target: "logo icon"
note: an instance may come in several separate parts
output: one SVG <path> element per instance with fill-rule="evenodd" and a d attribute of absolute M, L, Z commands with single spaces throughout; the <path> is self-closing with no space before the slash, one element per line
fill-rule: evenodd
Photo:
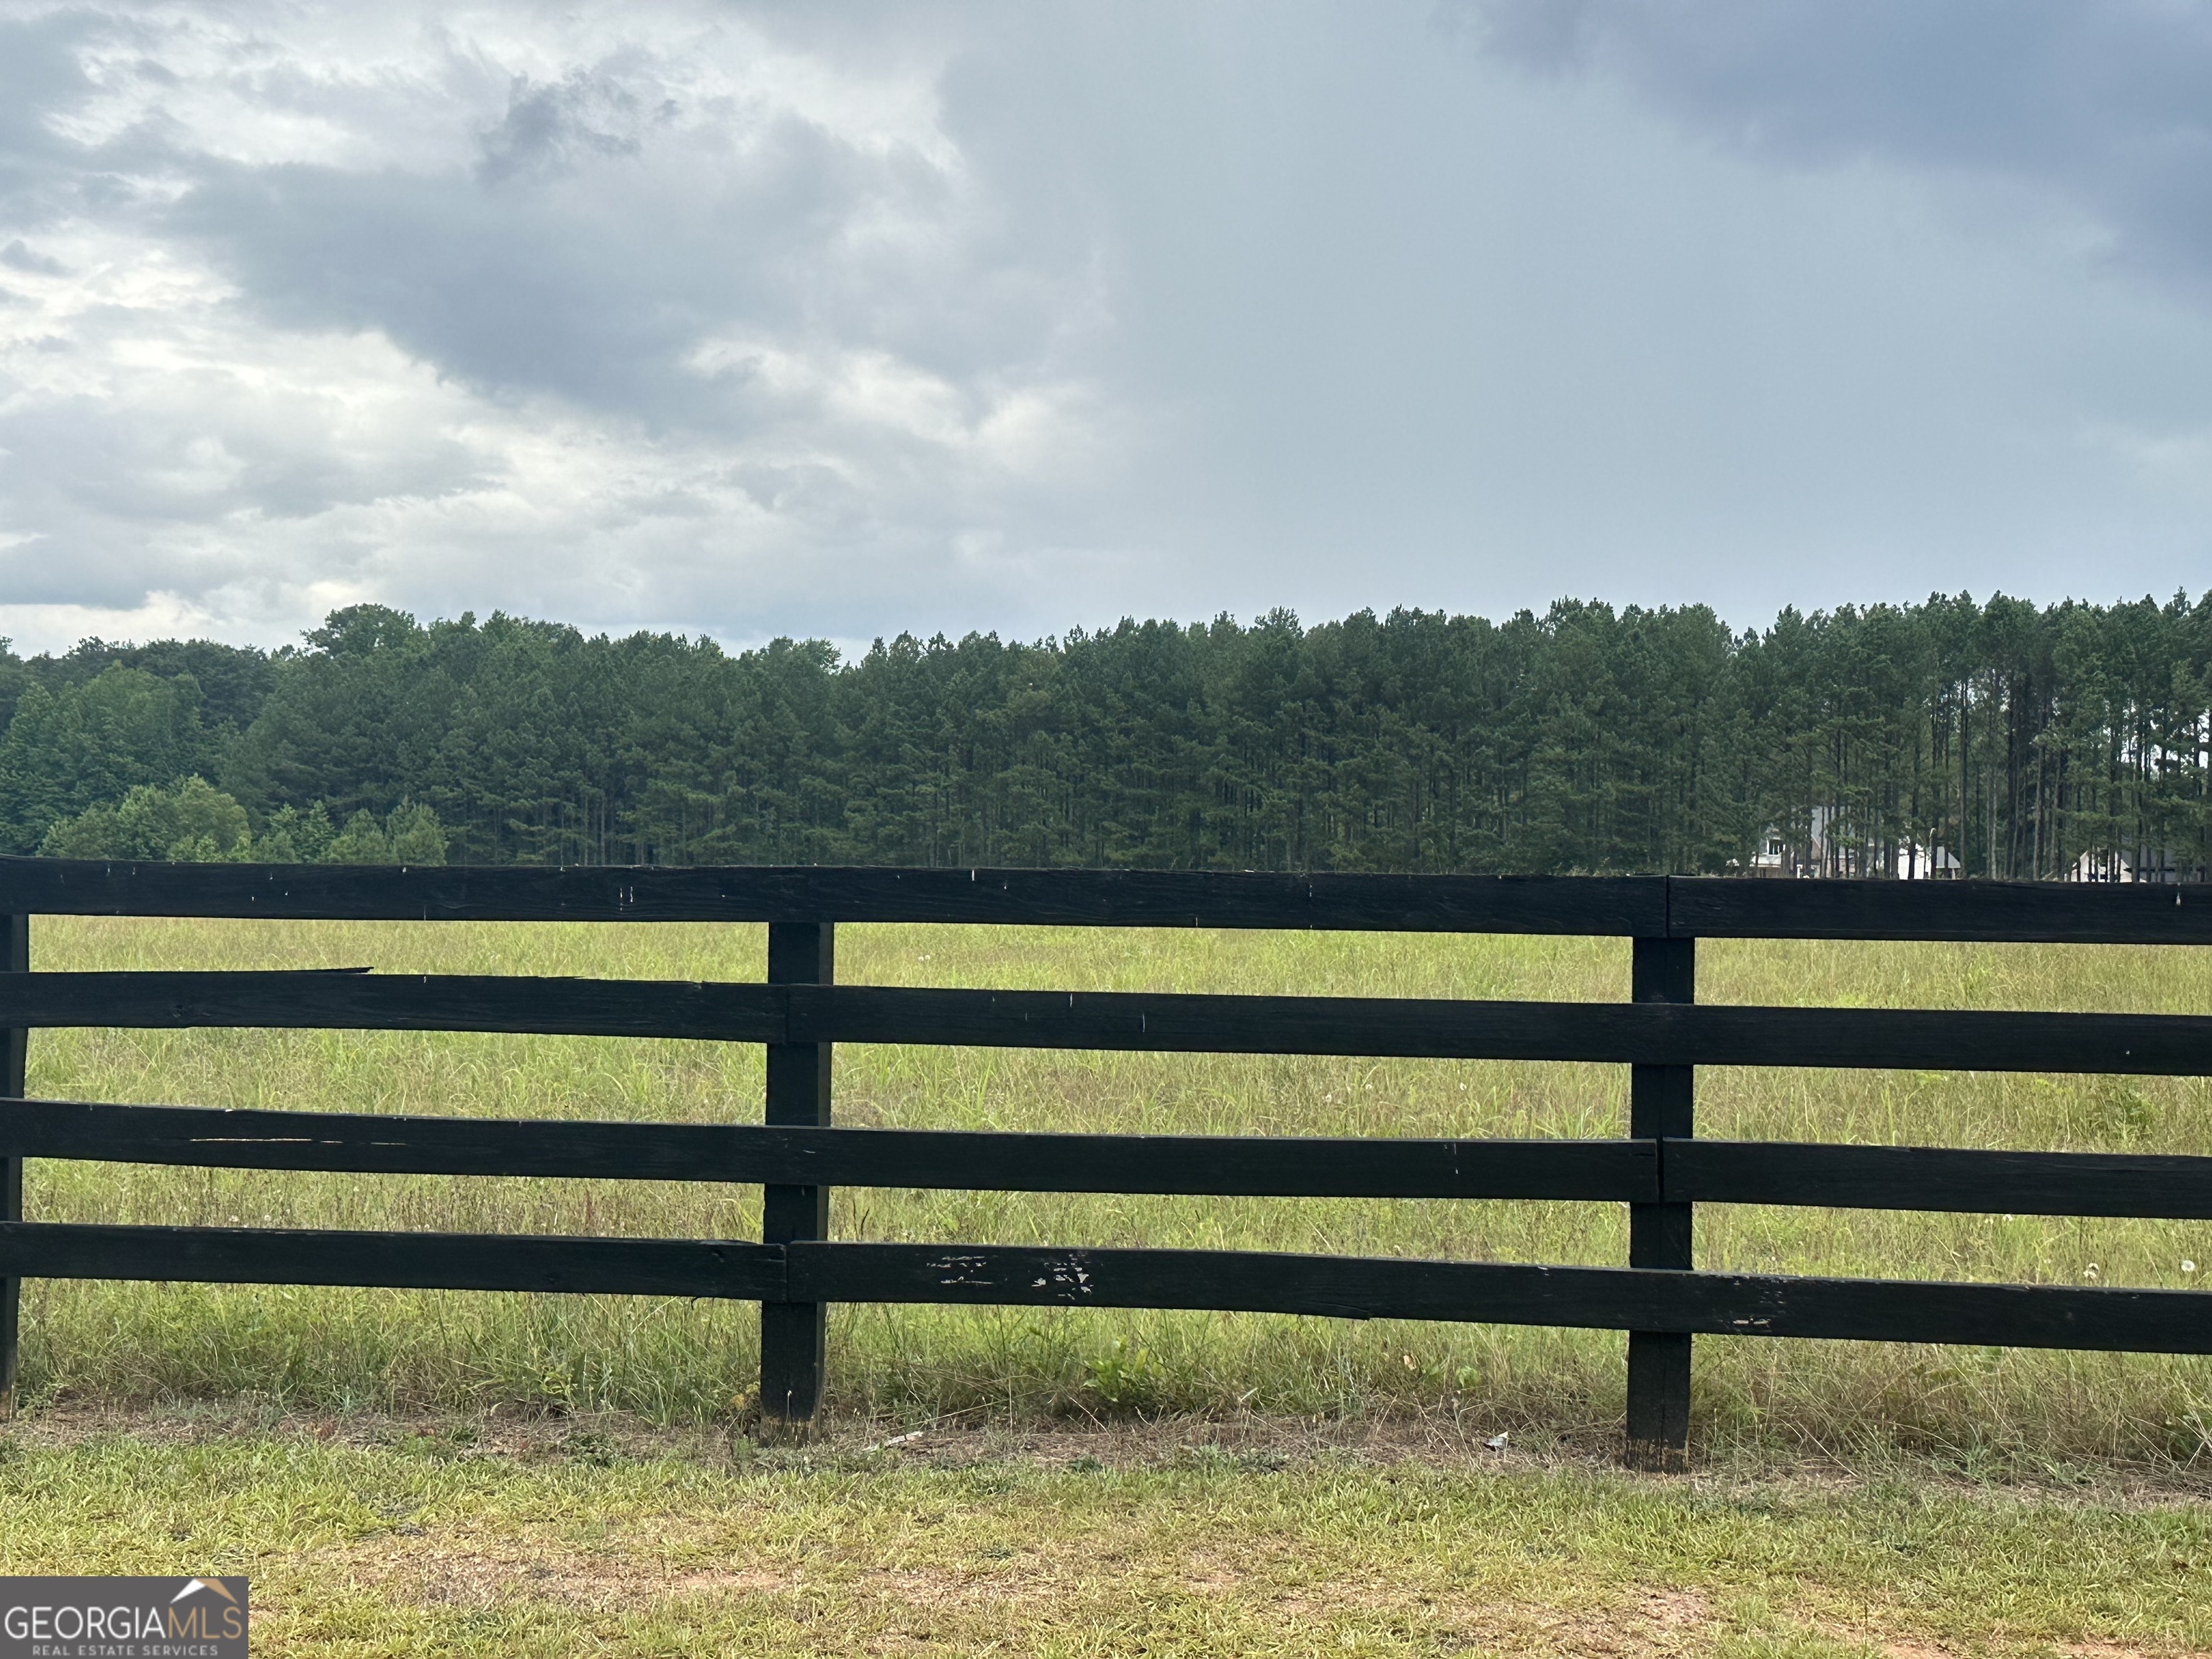
<path fill-rule="evenodd" d="M 0 1659 L 75 1659 L 79 1654 L 98 1654 L 101 1659 L 154 1659 L 187 1655 L 192 1659 L 244 1659 L 247 1652 L 248 1589 L 244 1577 L 0 1577 Z"/>

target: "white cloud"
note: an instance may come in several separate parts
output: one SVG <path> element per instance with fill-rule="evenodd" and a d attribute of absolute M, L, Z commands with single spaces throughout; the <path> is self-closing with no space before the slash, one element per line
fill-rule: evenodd
<path fill-rule="evenodd" d="M 1097 391 L 1058 358 L 1096 303 L 1088 270 L 1036 268 L 1003 242 L 939 116 L 939 51 L 869 62 L 826 57 L 720 9 L 678 6 L 586 16 L 537 9 L 167 8 L 81 22 L 44 109 L 44 179 L 0 206 L 11 298 L 0 319 L 0 522 L 28 539 L 0 554 L 9 597 L 46 605 L 51 617 L 141 616 L 161 591 L 211 624 L 288 632 L 336 592 L 386 595 L 433 606 L 492 591 L 494 601 L 612 623 L 682 616 L 734 629 L 838 573 L 947 562 L 1009 480 L 1090 486 L 1112 465 Z"/>

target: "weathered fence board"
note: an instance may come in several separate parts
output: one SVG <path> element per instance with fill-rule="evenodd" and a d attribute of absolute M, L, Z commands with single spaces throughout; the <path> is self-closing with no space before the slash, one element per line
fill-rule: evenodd
<path fill-rule="evenodd" d="M 148 1106 L 36 1100 L 0 1109 L 0 1155 L 203 1166 L 381 1173 L 726 1182 L 747 1183 L 1213 1195 L 1528 1199 L 1656 1201 L 1659 1195 L 1656 1146 L 1650 1141 L 1460 1140 L 1091 1134 L 486 1119 Z"/>
<path fill-rule="evenodd" d="M 351 971 L 43 973 L 0 979 L 0 1025 L 371 1029 L 703 1039 L 808 1047 L 847 1042 L 1118 1050 L 1578 1061 L 1674 1067 L 1708 1065 L 2212 1075 L 2212 1016 L 1921 1010 L 987 990 L 458 975 L 387 975 Z"/>
<path fill-rule="evenodd" d="M 15 1222 L 0 1224 L 0 1272 L 13 1277 L 74 1278 L 724 1297 L 755 1301 L 782 1294 L 787 1270 L 781 1248 L 748 1242 L 128 1225 Z"/>
<path fill-rule="evenodd" d="M 33 1028 L 88 1025 L 164 1029 L 225 1027 L 404 1030 L 766 1042 L 781 1039 L 789 1022 L 780 990 L 756 983 L 612 981 L 500 975 L 389 975 L 358 971 L 34 973 L 0 982 L 0 1020 Z"/>
<path fill-rule="evenodd" d="M 783 1246 L 739 1242 L 42 1224 L 0 1223 L 0 1268 L 12 1276 L 698 1297 L 800 1305 L 853 1302 L 1173 1309 L 1618 1329 L 1632 1326 L 1662 1332 L 2191 1353 L 2212 1352 L 2212 1296 L 2186 1291 L 1900 1281 L 1206 1250 L 1039 1248 L 796 1241 Z"/>
<path fill-rule="evenodd" d="M 2001 881 L 1745 880 L 1718 878 L 1668 878 L 1668 933 L 1675 937 L 2104 944 L 2212 944 L 2212 885 L 2077 884 Z"/>
<path fill-rule="evenodd" d="M 2185 1291 L 1829 1279 L 1693 1272 L 1167 1249 L 1086 1249 L 838 1243 L 788 1246 L 791 1291 L 834 1301 L 1197 1309 L 1348 1318 L 1429 1320 L 1705 1334 L 2193 1353 L 2212 1352 L 2212 1295 Z"/>
<path fill-rule="evenodd" d="M 1665 878 L 1574 878 L 1180 872 L 799 867 L 634 868 L 252 866 L 0 858 L 0 908 L 53 914 L 348 920 L 590 921 L 606 921 L 1013 923 L 1030 925 L 1657 935 L 1666 929 Z"/>
<path fill-rule="evenodd" d="M 492 1119 L 176 1107 L 27 1099 L 0 1111 L 0 1156 L 277 1170 L 1160 1194 L 1587 1200 L 1679 1205 L 1712 1202 L 2212 1220 L 2212 1157 L 1668 1139 L 1662 1187 L 1656 1138 L 1584 1141 L 1102 1134 Z"/>
<path fill-rule="evenodd" d="M 757 922 L 842 921 L 1588 934 L 1620 936 L 2179 944 L 2212 944 L 2212 886 L 2076 884 L 2023 882 L 1768 881 L 1683 877 L 1536 877 L 1059 870 L 735 866 L 717 868 L 204 866 L 0 857 L 0 913 L 298 919 Z"/>
<path fill-rule="evenodd" d="M 20 1278 L 0 1268 L 0 1418 L 12 1415 L 19 1348 Z M 25 1092 L 28 1029 L 21 1026 L 0 1030 L 0 1097 L 21 1096 Z M 27 974 L 29 915 L 0 913 L 0 977 Z M 21 1219 L 24 1169 L 21 1157 L 0 1153 L 0 1225 Z"/>
<path fill-rule="evenodd" d="M 2212 1220 L 2212 1157 L 1692 1140 L 1668 1146 L 1663 1184 L 1668 1195 L 1683 1202 L 1725 1202 L 1887 1209 Z"/>

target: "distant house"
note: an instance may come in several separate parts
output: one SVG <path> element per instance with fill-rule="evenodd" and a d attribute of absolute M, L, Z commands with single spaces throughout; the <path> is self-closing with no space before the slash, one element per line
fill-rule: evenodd
<path fill-rule="evenodd" d="M 2132 861 L 2123 853 L 2108 849 L 2089 849 L 2082 852 L 2068 872 L 2065 880 L 2080 883 L 2132 882 L 2135 878 Z"/>
<path fill-rule="evenodd" d="M 1916 842 L 1909 842 L 1893 850 L 1893 875 L 1899 879 L 1957 878 L 1964 873 L 1960 860 L 1942 846 L 1928 847 Z"/>
<path fill-rule="evenodd" d="M 2138 849 L 2123 848 L 2085 849 L 2070 866 L 2064 878 L 2069 882 L 2173 884 L 2205 881 L 2208 873 L 2202 864 L 2185 862 L 2184 856 L 2169 848 Z"/>
<path fill-rule="evenodd" d="M 1762 833 L 1759 847 L 1750 863 L 1751 874 L 1765 877 L 1782 876 L 1795 873 L 1790 866 L 1790 850 L 1785 841 L 1772 825 Z"/>
<path fill-rule="evenodd" d="M 1960 861 L 1944 847 L 1929 847 L 1911 839 L 1887 849 L 1832 835 L 1836 814 L 1825 806 L 1814 806 L 1808 811 L 1808 836 L 1804 843 L 1795 846 L 1778 827 L 1771 825 L 1762 833 L 1748 872 L 1758 877 L 1810 878 L 1885 876 L 1899 879 L 1955 878 L 1963 873 Z"/>

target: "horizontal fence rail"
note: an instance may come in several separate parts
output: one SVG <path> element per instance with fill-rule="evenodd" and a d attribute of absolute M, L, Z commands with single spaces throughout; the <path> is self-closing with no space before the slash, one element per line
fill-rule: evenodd
<path fill-rule="evenodd" d="M 2184 1352 L 2212 1352 L 2212 1297 L 2198 1292 L 1928 1283 L 1219 1251 L 1054 1249 L 840 1243 L 790 1247 L 793 1294 L 828 1301 L 963 1302 L 1030 1305 L 1190 1308 L 1364 1319 L 1437 1320 L 1704 1334 Z"/>
<path fill-rule="evenodd" d="M 1674 1200 L 1942 1212 L 2170 1219 L 2212 1219 L 2212 1157 L 2118 1154 L 1732 1141 L 1702 1139 L 1667 1143 L 1663 1192 Z"/>
<path fill-rule="evenodd" d="M 2014 882 L 1779 881 L 1704 878 L 1486 877 L 987 869 L 383 867 L 177 865 L 0 857 L 0 913 L 331 920 L 530 921 L 883 922 L 1581 934 L 1641 937 L 2212 945 L 2212 884 L 2084 884 Z"/>
<path fill-rule="evenodd" d="M 323 1172 L 458 1175 L 1205 1196 L 1293 1196 L 1731 1203 L 2212 1220 L 2212 1157 L 2029 1152 L 1782 1142 L 1307 1138 L 956 1131 L 393 1115 L 24 1100 L 0 1115 L 0 1156 Z"/>
<path fill-rule="evenodd" d="M 1911 1282 L 1211 1250 L 1006 1247 L 810 1242 L 774 1245 L 732 1242 L 0 1223 L 0 1271 L 15 1276 L 676 1296 L 817 1304 L 850 1302 L 1201 1310 L 1370 1320 L 1446 1321 L 1663 1332 L 2196 1353 L 2212 1352 L 2212 1297 L 2198 1292 Z"/>
<path fill-rule="evenodd" d="M 0 1271 L 11 1276 L 633 1295 L 775 1300 L 782 1297 L 787 1281 L 781 1248 L 743 1242 L 34 1223 L 0 1223 Z"/>
<path fill-rule="evenodd" d="M 27 1101 L 0 1115 L 0 1155 L 206 1166 L 378 1173 L 435 1174 L 1223 1196 L 1553 1199 L 1644 1201 L 1658 1198 L 1657 1149 L 1654 1142 L 1282 1138 L 1012 1133 L 390 1116 Z"/>
<path fill-rule="evenodd" d="M 672 1038 L 769 1043 L 876 1043 L 1141 1051 L 1576 1061 L 1664 1066 L 1746 1066 L 2192 1075 L 2212 1073 L 2212 1016 L 1776 1007 L 1660 1003 L 1534 1002 L 1091 992 L 1012 991 L 457 975 L 390 976 L 355 971 L 43 973 L 0 980 L 0 1026 L 298 1027 Z"/>
<path fill-rule="evenodd" d="M 803 1424 L 822 1396 L 826 1305 L 842 1301 L 1134 1307 L 1580 1327 L 1627 1331 L 1631 1461 L 1679 1468 L 1688 1436 L 1692 1339 L 1722 1334 L 2212 1353 L 2212 1292 L 1835 1279 L 1693 1270 L 1694 1206 L 1725 1203 L 2212 1220 L 2212 1157 L 1721 1141 L 1695 1135 L 1694 1067 L 1711 1066 L 2212 1075 L 2212 1016 L 1698 1005 L 1694 940 L 1731 938 L 2212 945 L 2212 887 L 2065 887 L 2031 884 L 858 869 L 362 869 L 0 860 L 0 1391 L 13 1376 L 17 1287 L 24 1278 L 94 1278 L 686 1297 L 761 1304 L 763 1414 Z M 1584 1062 L 1631 1067 L 1630 1134 L 1601 1140 L 1184 1136 L 832 1127 L 830 1053 L 840 1042 Z M 299 1028 L 503 1033 L 763 1043 L 767 1055 L 766 1123 L 646 1123 L 226 1109 L 23 1098 L 25 1034 L 61 1026 Z M 1589 1003 L 893 988 L 833 984 L 837 922 L 1605 934 L 1633 940 L 1631 999 Z M 829 1239 L 827 1194 L 836 1186 L 1298 1198 L 1597 1201 L 1629 1206 L 1631 1266 L 1613 1267 L 1197 1251 L 852 1243 Z M 69 1224 L 19 1218 L 22 1162 L 40 1158 L 297 1171 L 717 1182 L 763 1188 L 761 1241 L 526 1237 Z M 380 975 L 363 967 L 288 972 L 36 973 L 26 952 L 27 918 L 37 914 L 311 920 L 768 923 L 768 983 Z"/>
<path fill-rule="evenodd" d="M 1666 931 L 1666 878 L 1553 878 L 1332 874 L 1309 876 L 1203 872 L 848 868 L 621 869 L 191 866 L 0 857 L 0 909 L 40 914 L 401 921 L 994 923 L 1016 925 L 1656 935 Z"/>

